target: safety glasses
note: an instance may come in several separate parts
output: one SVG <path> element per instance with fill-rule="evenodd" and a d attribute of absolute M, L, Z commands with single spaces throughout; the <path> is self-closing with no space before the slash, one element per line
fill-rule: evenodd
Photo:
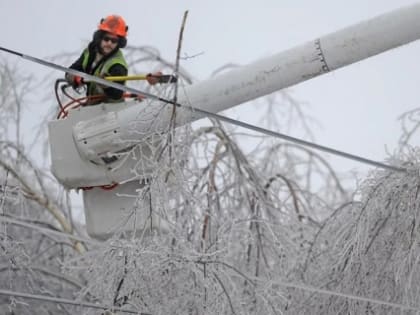
<path fill-rule="evenodd" d="M 118 38 L 108 37 L 110 36 L 105 36 L 101 39 L 105 42 L 108 42 L 109 41 L 114 44 L 118 42 Z"/>

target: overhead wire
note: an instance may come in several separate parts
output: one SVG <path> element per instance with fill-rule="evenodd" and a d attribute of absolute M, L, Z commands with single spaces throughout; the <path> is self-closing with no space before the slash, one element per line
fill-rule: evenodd
<path fill-rule="evenodd" d="M 276 282 L 274 283 L 280 286 L 293 288 L 302 290 L 314 293 L 319 293 L 323 294 L 336 296 L 363 302 L 369 302 L 375 304 L 396 308 L 413 311 L 420 312 L 420 307 L 416 307 L 402 304 L 398 303 L 384 301 L 382 300 L 364 297 L 350 294 L 342 293 L 334 291 L 312 287 L 307 285 L 298 284 L 289 282 Z"/>
<path fill-rule="evenodd" d="M 40 226 L 36 224 L 26 222 L 21 219 L 18 219 L 1 215 L 0 216 L 0 223 L 6 223 L 20 226 L 32 229 L 44 234 L 52 235 L 66 238 L 85 243 L 93 246 L 102 244 L 101 242 L 96 240 L 85 237 L 74 235 L 59 231 L 55 231 L 51 229 Z"/>
<path fill-rule="evenodd" d="M 67 299 L 64 298 L 54 297 L 43 295 L 39 295 L 27 293 L 13 291 L 0 289 L 0 295 L 15 297 L 36 300 L 61 304 L 65 304 L 83 307 L 88 308 L 92 308 L 106 310 L 116 311 L 130 314 L 147 315 L 151 315 L 150 313 L 146 313 L 132 310 L 125 309 L 118 307 L 111 307 L 99 304 Z"/>
<path fill-rule="evenodd" d="M 153 314 L 124 309 L 117 307 L 110 307 L 96 303 L 92 303 L 56 297 L 46 296 L 8 290 L 0 289 L 0 295 L 30 299 L 61 304 L 65 304 L 89 308 L 117 311 L 131 314 L 146 315 L 151 315 Z M 323 289 L 313 287 L 306 285 L 299 284 L 288 282 L 279 282 L 277 281 L 272 283 L 280 286 L 292 288 L 310 292 L 336 296 L 354 300 L 364 302 L 406 310 L 420 312 L 420 308 L 399 303 L 383 301 L 383 300 L 365 297 Z"/>
<path fill-rule="evenodd" d="M 297 138 L 278 132 L 277 132 L 250 124 L 241 121 L 217 114 L 200 110 L 195 108 L 192 109 L 192 110 L 203 113 L 205 112 L 207 116 L 209 116 L 225 122 L 245 128 L 251 130 L 274 137 L 278 138 L 292 142 L 305 146 L 349 159 L 350 159 L 366 164 L 372 165 L 377 167 L 399 172 L 407 172 L 407 169 L 390 165 L 345 152 L 304 140 Z"/>
<path fill-rule="evenodd" d="M 314 149 L 326 152 L 363 163 L 390 170 L 400 172 L 407 172 L 407 169 L 390 165 L 341 151 L 297 138 L 256 126 L 201 109 L 183 104 L 163 98 L 151 93 L 143 91 L 124 85 L 117 83 L 73 69 L 69 68 L 41 59 L 6 48 L 0 46 L 0 50 L 16 55 L 22 58 L 63 72 L 82 77 L 87 80 L 110 87 L 112 87 L 126 92 L 143 95 L 151 99 L 157 100 L 165 103 L 184 108 L 188 110 L 202 114 L 204 116 L 210 117 L 235 125 L 271 136 L 279 138 L 313 148 Z"/>

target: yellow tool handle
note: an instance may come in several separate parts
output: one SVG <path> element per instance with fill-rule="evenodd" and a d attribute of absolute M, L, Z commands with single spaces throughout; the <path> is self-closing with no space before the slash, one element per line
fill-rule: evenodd
<path fill-rule="evenodd" d="M 146 75 L 132 75 L 128 76 L 109 76 L 105 77 L 106 80 L 113 81 L 118 81 L 135 80 L 144 80 L 146 79 Z"/>
<path fill-rule="evenodd" d="M 176 83 L 178 78 L 172 75 L 156 75 L 148 74 L 146 75 L 139 75 L 119 76 L 108 76 L 104 78 L 107 80 L 112 81 L 116 81 L 137 80 L 146 80 L 148 76 L 149 77 L 153 76 L 158 79 L 158 83 Z"/>

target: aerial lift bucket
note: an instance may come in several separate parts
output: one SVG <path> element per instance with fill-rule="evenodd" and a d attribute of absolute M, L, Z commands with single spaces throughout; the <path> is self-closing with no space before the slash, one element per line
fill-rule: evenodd
<path fill-rule="evenodd" d="M 153 212 L 149 194 L 145 193 L 148 189 L 148 183 L 154 168 L 152 161 L 154 157 L 153 145 L 158 145 L 153 141 L 136 142 L 130 143 L 127 139 L 127 131 L 121 128 L 119 121 L 119 112 L 133 106 L 139 106 L 138 102 L 123 102 L 119 103 L 80 107 L 69 112 L 65 119 L 58 119 L 48 123 L 53 175 L 68 189 L 82 189 L 87 231 L 90 236 L 103 239 L 109 237 L 114 232 L 141 232 L 155 230 L 163 231 L 164 225 L 161 218 Z M 125 139 L 121 139 L 124 132 Z M 133 169 L 138 170 L 134 174 Z M 113 190 L 108 188 L 114 186 Z"/>

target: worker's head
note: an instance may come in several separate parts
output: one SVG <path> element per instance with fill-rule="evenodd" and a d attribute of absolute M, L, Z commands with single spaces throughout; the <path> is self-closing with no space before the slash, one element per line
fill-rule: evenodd
<path fill-rule="evenodd" d="M 122 17 L 117 15 L 110 15 L 105 18 L 101 19 L 101 20 L 98 26 L 98 30 L 94 33 L 93 39 L 96 43 L 99 48 L 104 50 L 105 54 L 110 47 L 114 49 L 120 48 L 124 48 L 127 43 L 126 35 L 127 36 L 128 27 Z"/>

